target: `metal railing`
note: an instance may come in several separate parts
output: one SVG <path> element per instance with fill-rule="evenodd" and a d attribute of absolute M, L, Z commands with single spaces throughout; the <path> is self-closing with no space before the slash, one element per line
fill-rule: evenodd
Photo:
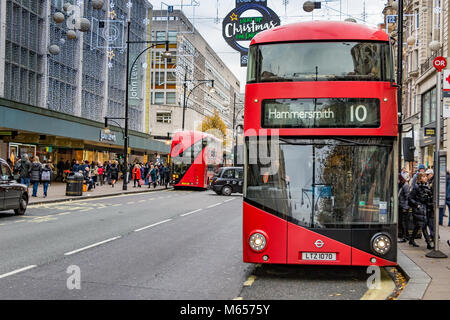
<path fill-rule="evenodd" d="M 443 47 L 441 47 L 431 55 L 420 67 L 421 74 L 422 74 L 429 70 L 433 65 L 433 61 L 436 57 L 441 56 L 442 56 L 443 51 Z"/>

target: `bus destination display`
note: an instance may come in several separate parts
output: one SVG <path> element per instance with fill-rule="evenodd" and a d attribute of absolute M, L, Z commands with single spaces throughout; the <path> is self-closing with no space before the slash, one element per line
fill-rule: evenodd
<path fill-rule="evenodd" d="M 376 128 L 380 126 L 380 103 L 379 99 L 373 98 L 322 98 L 318 99 L 274 99 L 262 101 L 262 126 L 265 128 Z"/>

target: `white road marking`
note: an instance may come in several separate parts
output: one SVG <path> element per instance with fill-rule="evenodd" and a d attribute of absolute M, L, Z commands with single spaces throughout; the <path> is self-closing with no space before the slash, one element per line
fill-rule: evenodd
<path fill-rule="evenodd" d="M 228 202 L 234 200 L 236 198 L 233 198 L 229 199 L 224 201 L 224 202 Z"/>
<path fill-rule="evenodd" d="M 18 269 L 14 271 L 0 275 L 0 279 L 5 278 L 12 275 L 25 271 L 29 270 L 33 268 L 37 267 L 37 265 L 31 265 L 20 269 Z"/>
<path fill-rule="evenodd" d="M 212 208 L 221 204 L 223 203 L 221 202 L 219 203 L 217 203 L 209 206 L 206 208 Z"/>
<path fill-rule="evenodd" d="M 200 211 L 203 209 L 199 209 L 183 214 L 179 215 L 182 217 L 195 213 Z"/>
<path fill-rule="evenodd" d="M 112 238 L 96 243 L 79 249 L 65 253 L 63 254 L 67 256 L 70 255 L 86 250 L 103 244 L 109 242 L 113 241 L 117 239 L 121 238 L 121 236 L 117 236 L 117 237 Z"/>
<path fill-rule="evenodd" d="M 134 232 L 138 232 L 144 230 L 155 226 L 158 225 L 171 221 L 173 219 L 166 219 L 168 220 L 164 220 L 148 226 L 134 230 Z"/>

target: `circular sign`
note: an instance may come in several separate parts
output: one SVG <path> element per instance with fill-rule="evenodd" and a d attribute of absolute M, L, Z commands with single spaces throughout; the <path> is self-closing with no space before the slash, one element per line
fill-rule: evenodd
<path fill-rule="evenodd" d="M 280 19 L 273 10 L 267 7 L 266 1 L 260 0 L 236 0 L 236 8 L 229 12 L 223 20 L 223 24 L 222 33 L 225 40 L 232 48 L 241 53 L 241 66 L 247 66 L 247 57 L 248 49 L 238 43 L 241 41 L 251 41 L 256 34 L 262 31 L 273 28 L 280 25 Z M 244 12 L 254 10 L 260 13 L 261 16 L 257 17 L 242 17 Z"/>
<path fill-rule="evenodd" d="M 433 66 L 438 70 L 436 71 L 440 72 L 447 66 L 447 62 L 445 58 L 441 56 L 437 57 L 433 60 Z"/>

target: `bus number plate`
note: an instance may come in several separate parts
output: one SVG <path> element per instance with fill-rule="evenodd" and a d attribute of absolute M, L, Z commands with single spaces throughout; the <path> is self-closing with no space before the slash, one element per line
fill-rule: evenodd
<path fill-rule="evenodd" d="M 336 253 L 332 253 L 316 252 L 302 252 L 302 260 L 308 260 L 327 261 L 336 261 Z"/>

